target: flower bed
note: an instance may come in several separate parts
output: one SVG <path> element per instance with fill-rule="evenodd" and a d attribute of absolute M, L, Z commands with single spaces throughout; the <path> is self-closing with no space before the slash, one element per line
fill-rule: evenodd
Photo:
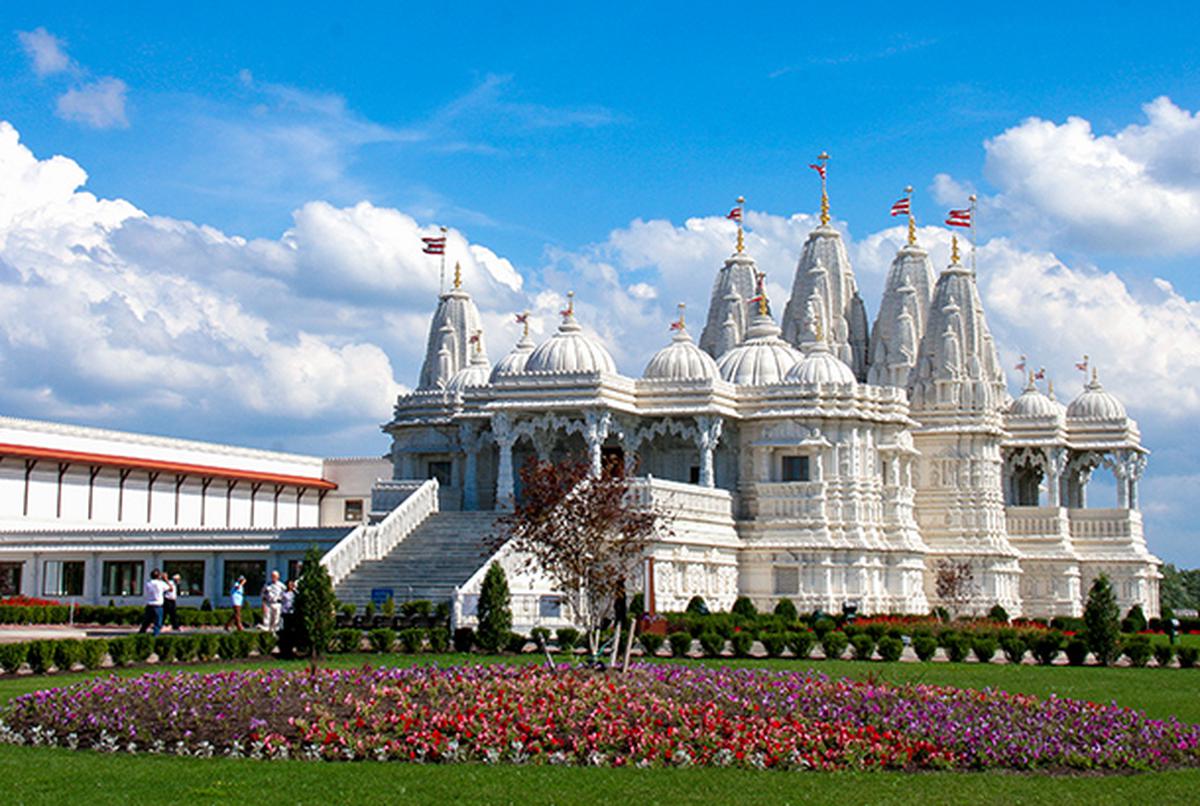
<path fill-rule="evenodd" d="M 133 678 L 110 677 L 16 697 L 0 714 L 0 741 L 115 751 L 337 760 L 386 759 L 432 763 L 461 761 L 621 766 L 723 765 L 786 769 L 889 769 L 1141 770 L 1200 764 L 1200 727 L 1153 720 L 1129 709 L 1054 698 L 1046 700 L 997 692 L 833 681 L 817 674 L 663 666 L 638 666 L 625 675 L 500 665 L 467 667 L 290 671 L 235 671 L 213 674 L 159 673 Z"/>

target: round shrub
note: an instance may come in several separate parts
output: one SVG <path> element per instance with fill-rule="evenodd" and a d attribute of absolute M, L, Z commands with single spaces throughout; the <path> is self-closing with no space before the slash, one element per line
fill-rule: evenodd
<path fill-rule="evenodd" d="M 971 642 L 968 637 L 959 633 L 952 631 L 948 631 L 943 634 L 941 643 L 946 652 L 947 658 L 952 662 L 957 663 L 961 663 L 966 661 L 970 653 L 971 647 Z"/>
<path fill-rule="evenodd" d="M 197 655 L 200 637 L 196 635 L 181 635 L 175 637 L 175 655 L 177 660 L 181 662 L 189 662 L 195 659 Z"/>
<path fill-rule="evenodd" d="M 396 642 L 397 635 L 395 631 L 388 628 L 378 628 L 369 631 L 367 637 L 369 645 L 374 652 L 379 653 L 386 653 L 391 651 Z M 420 643 L 423 642 L 423 631 L 415 630 L 418 634 L 417 641 L 417 649 L 411 650 L 414 652 L 419 650 Z M 403 633 L 408 633 L 413 630 L 404 630 Z"/>
<path fill-rule="evenodd" d="M 865 626 L 864 630 L 866 634 L 877 643 L 888 631 L 888 625 L 881 622 L 874 622 Z"/>
<path fill-rule="evenodd" d="M 693 640 L 691 633 L 684 631 L 672 632 L 668 637 L 668 641 L 670 645 L 672 656 L 676 658 L 683 658 L 687 656 L 691 649 Z"/>
<path fill-rule="evenodd" d="M 691 598 L 686 605 L 685 612 L 697 615 L 707 615 L 709 610 L 703 597 L 696 595 Z"/>
<path fill-rule="evenodd" d="M 712 631 L 708 631 L 701 634 L 699 641 L 704 654 L 709 657 L 716 657 L 720 656 L 724 648 L 726 641 L 724 637 Z"/>
<path fill-rule="evenodd" d="M 79 639 L 63 639 L 57 641 L 55 645 L 55 653 L 54 666 L 61 671 L 71 671 L 76 664 L 82 663 L 83 646 Z"/>
<path fill-rule="evenodd" d="M 566 653 L 572 653 L 578 645 L 580 637 L 580 633 L 577 629 L 569 627 L 564 627 L 556 629 L 556 641 L 561 652 Z"/>
<path fill-rule="evenodd" d="M 1039 664 L 1050 665 L 1057 657 L 1063 646 L 1064 637 L 1060 632 L 1053 630 L 1048 630 L 1037 637 L 1032 646 L 1032 651 Z"/>
<path fill-rule="evenodd" d="M 748 631 L 743 630 L 733 634 L 731 641 L 733 652 L 736 657 L 742 658 L 749 657 L 755 637 L 753 633 Z"/>
<path fill-rule="evenodd" d="M 268 631 L 262 631 L 256 634 L 257 653 L 261 656 L 270 656 L 278 643 L 278 637 L 274 632 Z"/>
<path fill-rule="evenodd" d="M 733 614 L 747 618 L 755 618 L 758 614 L 757 609 L 751 600 L 745 596 L 738 596 L 731 610 Z"/>
<path fill-rule="evenodd" d="M 505 646 L 506 650 L 511 653 L 517 654 L 521 654 L 525 651 L 525 647 L 528 642 L 528 638 L 519 633 L 510 631 Z"/>
<path fill-rule="evenodd" d="M 1143 636 L 1135 636 L 1125 641 L 1122 647 L 1123 654 L 1129 659 L 1131 665 L 1135 667 L 1143 667 L 1147 665 L 1148 661 L 1152 654 L 1152 650 L 1148 639 Z"/>
<path fill-rule="evenodd" d="M 445 653 L 449 647 L 450 641 L 449 629 L 443 627 L 436 627 L 426 630 L 426 637 L 429 643 L 431 650 L 436 653 Z"/>
<path fill-rule="evenodd" d="M 1169 666 L 1175 654 L 1174 647 L 1168 644 L 1155 644 L 1153 650 L 1153 655 L 1159 668 L 1165 668 Z"/>
<path fill-rule="evenodd" d="M 923 662 L 931 660 L 935 655 L 938 648 L 938 640 L 931 634 L 918 634 L 913 638 L 912 643 L 913 649 L 919 660 Z"/>
<path fill-rule="evenodd" d="M 169 663 L 175 658 L 176 646 L 176 641 L 174 637 L 170 636 L 161 636 L 155 639 L 154 648 L 154 652 L 157 657 L 159 663 Z"/>
<path fill-rule="evenodd" d="M 798 621 L 798 612 L 794 604 L 790 599 L 785 598 L 778 601 L 773 611 L 775 616 L 790 624 Z"/>
<path fill-rule="evenodd" d="M 875 642 L 870 635 L 864 632 L 854 636 L 850 640 L 854 659 L 868 661 L 872 659 L 875 649 Z"/>
<path fill-rule="evenodd" d="M 990 663 L 997 651 L 997 643 L 996 639 L 989 636 L 976 636 L 972 642 L 972 651 L 977 660 L 981 663 Z"/>
<path fill-rule="evenodd" d="M 9 674 L 15 674 L 26 660 L 28 652 L 28 644 L 24 642 L 0 644 L 0 667 L 5 672 Z"/>
<path fill-rule="evenodd" d="M 530 632 L 530 638 L 539 650 L 548 645 L 551 633 L 549 629 L 542 627 L 533 627 Z"/>
<path fill-rule="evenodd" d="M 360 651 L 363 635 L 362 631 L 356 628 L 342 628 L 334 631 L 333 636 L 333 647 L 335 652 L 340 653 L 351 653 Z"/>
<path fill-rule="evenodd" d="M 989 611 L 987 617 L 989 620 L 1001 623 L 1007 623 L 1009 620 L 1009 616 L 1006 610 L 1001 605 L 997 603 Z"/>
<path fill-rule="evenodd" d="M 36 640 L 30 642 L 26 660 L 35 674 L 43 674 L 48 672 L 54 665 L 56 650 L 56 642 L 52 640 Z"/>
<path fill-rule="evenodd" d="M 140 633 L 131 636 L 133 660 L 139 663 L 145 663 L 153 652 L 155 637 L 147 633 Z"/>
<path fill-rule="evenodd" d="M 1189 646 L 1179 646 L 1176 653 L 1181 668 L 1193 668 L 1196 664 L 1198 659 L 1200 659 L 1200 648 Z"/>
<path fill-rule="evenodd" d="M 109 640 L 109 654 L 114 667 L 120 667 L 125 665 L 132 661 L 133 657 L 133 649 L 131 637 L 122 637 Z"/>
<path fill-rule="evenodd" d="M 841 658 L 849 643 L 849 640 L 844 632 L 834 631 L 826 634 L 820 641 L 825 657 L 832 660 Z"/>
<path fill-rule="evenodd" d="M 835 630 L 836 626 L 833 620 L 826 618 L 820 618 L 814 622 L 812 629 L 816 636 L 818 641 L 823 641 L 824 637 Z"/>
<path fill-rule="evenodd" d="M 217 655 L 218 647 L 218 636 L 212 633 L 209 633 L 198 636 L 197 649 L 197 656 L 200 660 L 207 661 L 211 660 Z"/>
<path fill-rule="evenodd" d="M 103 639 L 91 639 L 83 642 L 80 661 L 87 670 L 94 670 L 100 668 L 108 651 L 108 642 Z"/>
<path fill-rule="evenodd" d="M 879 640 L 876 650 L 884 662 L 895 662 L 901 659 L 904 647 L 903 641 L 899 638 L 890 635 L 886 635 Z"/>
<path fill-rule="evenodd" d="M 1027 651 L 1027 646 L 1024 640 L 1016 634 L 1000 636 L 999 644 L 1007 661 L 1011 664 L 1021 664 Z"/>
<path fill-rule="evenodd" d="M 763 633 L 760 639 L 768 656 L 773 658 L 780 657 L 787 645 L 787 636 L 782 633 L 772 633 Z"/>
<path fill-rule="evenodd" d="M 1077 635 L 1067 640 L 1065 651 L 1069 665 L 1074 666 L 1082 666 L 1085 664 L 1089 649 L 1086 641 Z"/>
<path fill-rule="evenodd" d="M 471 628 L 463 627 L 458 627 L 453 634 L 453 645 L 455 652 L 466 653 L 471 651 L 475 643 L 475 633 Z M 559 643 L 561 648 L 562 643 L 560 638 Z"/>
<path fill-rule="evenodd" d="M 788 634 L 787 639 L 788 647 L 794 656 L 798 659 L 809 659 L 815 640 L 815 635 L 811 632 L 805 630 Z"/>
<path fill-rule="evenodd" d="M 425 630 L 418 628 L 408 628 L 399 632 L 399 639 L 402 650 L 407 654 L 419 654 L 423 649 L 425 637 Z M 382 652 L 390 651 L 395 644 L 397 636 L 394 632 L 387 630 L 391 635 L 381 633 L 374 639 L 367 635 L 375 651 Z M 524 639 L 514 633 L 511 635 L 519 637 L 523 647 Z M 381 649 L 377 646 L 386 644 L 387 649 Z M 377 629 L 372 633 L 380 633 Z"/>
<path fill-rule="evenodd" d="M 639 637 L 639 641 L 646 656 L 656 656 L 659 651 L 665 642 L 665 636 L 654 633 L 642 633 Z"/>

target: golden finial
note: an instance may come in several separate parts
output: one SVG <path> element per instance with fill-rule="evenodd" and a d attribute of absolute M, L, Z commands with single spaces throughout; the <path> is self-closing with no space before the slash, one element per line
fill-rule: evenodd
<path fill-rule="evenodd" d="M 684 327 L 685 323 L 685 312 L 686 304 L 683 302 L 679 302 L 677 305 L 678 313 L 679 311 L 678 322 L 680 328 Z"/>
<path fill-rule="evenodd" d="M 461 289 L 461 266 L 460 262 L 456 261 L 453 285 L 454 289 Z"/>
<path fill-rule="evenodd" d="M 572 316 L 574 313 L 574 298 L 575 292 L 572 290 L 567 292 L 568 301 L 567 312 L 566 312 L 568 316 Z"/>
<path fill-rule="evenodd" d="M 951 265 L 959 265 L 959 253 L 957 236 L 952 234 L 952 242 Z"/>
<path fill-rule="evenodd" d="M 764 291 L 764 293 L 759 294 L 759 313 L 764 316 L 768 315 L 768 302 Z"/>
<path fill-rule="evenodd" d="M 911 197 L 913 190 L 913 186 L 906 186 L 905 193 L 909 199 L 908 226 L 908 239 L 907 241 L 909 245 L 916 245 L 916 235 L 915 220 L 911 211 Z"/>
<path fill-rule="evenodd" d="M 742 219 L 744 212 L 743 208 L 745 201 L 744 195 L 737 198 L 738 211 L 737 222 L 737 235 L 736 250 L 739 254 L 744 252 L 744 236 Z"/>
<path fill-rule="evenodd" d="M 827 189 L 826 172 L 827 174 L 827 163 L 830 158 L 828 152 L 823 151 L 817 158 L 822 185 L 822 194 L 820 219 L 822 226 L 827 226 L 830 221 L 830 207 Z"/>
<path fill-rule="evenodd" d="M 1091 369 L 1092 378 L 1091 379 L 1093 384 L 1098 384 L 1098 369 L 1094 365 Z"/>
<path fill-rule="evenodd" d="M 1054 386 L 1053 379 L 1048 379 L 1048 395 L 1052 400 L 1055 399 Z"/>

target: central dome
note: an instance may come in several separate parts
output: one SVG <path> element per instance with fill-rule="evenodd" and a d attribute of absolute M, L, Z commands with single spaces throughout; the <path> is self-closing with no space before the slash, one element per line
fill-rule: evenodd
<path fill-rule="evenodd" d="M 1070 404 L 1067 409 L 1067 416 L 1071 419 L 1102 420 L 1122 420 L 1126 418 L 1127 414 L 1125 407 L 1116 397 L 1104 390 L 1099 381 L 1095 370 L 1093 369 L 1092 379 L 1085 387 L 1084 391 L 1074 400 Z"/>
<path fill-rule="evenodd" d="M 572 303 L 563 314 L 563 321 L 557 332 L 530 354 L 523 369 L 524 374 L 545 373 L 616 373 L 615 363 L 607 350 L 596 340 L 583 333 L 582 327 L 575 321 Z"/>
<path fill-rule="evenodd" d="M 685 328 L 680 325 L 671 343 L 657 352 L 648 363 L 643 374 L 643 378 L 682 381 L 699 381 L 715 379 L 718 375 L 717 365 L 710 355 L 698 347 L 693 341 Z"/>
<path fill-rule="evenodd" d="M 746 333 L 747 339 L 741 344 L 729 350 L 718 359 L 717 366 L 722 378 L 731 383 L 742 385 L 768 385 L 781 383 L 786 375 L 803 357 L 798 351 L 780 337 L 781 330 L 767 313 L 759 313 L 752 321 Z"/>

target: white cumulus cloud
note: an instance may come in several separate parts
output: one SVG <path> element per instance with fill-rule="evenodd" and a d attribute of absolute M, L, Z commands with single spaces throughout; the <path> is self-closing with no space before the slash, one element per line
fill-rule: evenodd
<path fill-rule="evenodd" d="M 40 77 L 62 72 L 72 69 L 72 63 L 65 50 L 65 42 L 49 32 L 43 26 L 30 31 L 19 31 L 17 35 L 22 47 L 30 58 L 34 72 Z"/>
<path fill-rule="evenodd" d="M 124 81 L 111 77 L 103 77 L 93 82 L 70 89 L 58 98 L 56 110 L 59 117 L 97 129 L 125 128 L 129 125 L 126 113 L 126 102 L 127 86 Z"/>

